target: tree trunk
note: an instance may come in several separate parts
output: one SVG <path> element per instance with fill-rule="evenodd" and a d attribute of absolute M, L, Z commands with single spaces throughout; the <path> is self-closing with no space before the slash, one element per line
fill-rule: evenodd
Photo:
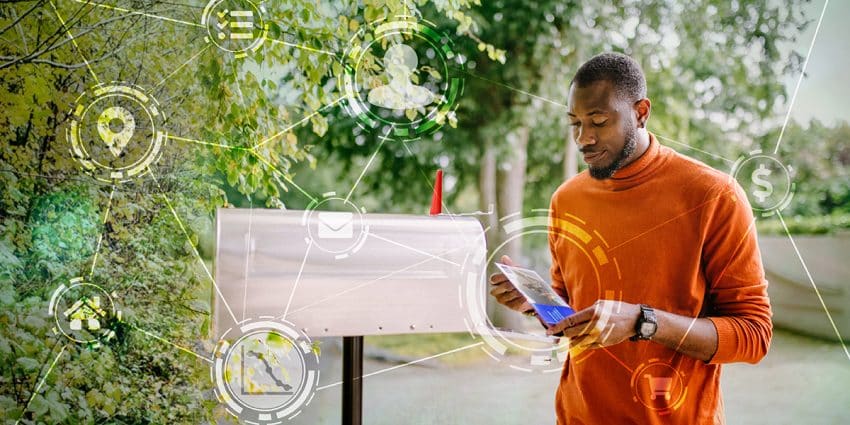
<path fill-rule="evenodd" d="M 492 213 L 479 218 L 485 230 L 485 234 L 486 244 L 488 251 L 494 249 L 500 242 L 498 223 L 498 211 L 496 210 L 497 196 L 497 171 L 498 163 L 496 149 L 491 141 L 485 139 L 481 166 L 479 174 L 479 211 L 489 211 L 492 205 Z M 494 316 L 497 304 L 491 296 L 485 294 L 486 300 L 486 308 L 487 314 L 496 324 L 500 321 Z M 495 270 L 489 263 L 485 269 L 487 276 Z"/>
<path fill-rule="evenodd" d="M 524 189 L 526 180 L 527 150 L 530 131 L 529 127 L 520 127 L 508 134 L 508 144 L 510 148 L 505 158 L 501 161 L 497 171 L 498 179 L 498 194 L 496 210 L 500 219 L 515 213 L 523 213 L 524 195 Z M 522 239 L 514 234 L 509 241 L 507 234 L 499 228 L 498 234 L 494 244 L 490 245 L 490 249 L 495 249 L 504 243 L 501 249 L 496 252 L 496 261 L 502 255 L 508 255 L 516 264 L 521 265 L 528 264 L 522 253 Z M 514 329 L 521 329 L 528 324 L 523 316 L 499 305 L 492 310 L 491 316 L 497 326 L 502 326 Z"/>
<path fill-rule="evenodd" d="M 497 189 L 496 181 L 497 175 L 497 160 L 496 151 L 491 141 L 485 141 L 482 162 L 479 174 L 479 210 L 486 212 L 493 208 L 493 213 L 484 216 L 480 219 L 484 228 L 487 229 L 486 238 L 488 242 L 494 243 L 498 238 L 495 232 L 498 228 L 498 214 L 495 210 L 497 199 L 496 193 Z"/>
<path fill-rule="evenodd" d="M 527 147 L 529 136 L 529 128 L 521 127 L 508 134 L 509 152 L 498 171 L 498 195 L 497 210 L 500 218 L 506 217 L 512 213 L 523 213 L 523 203 L 527 161 Z M 509 255 L 517 263 L 523 262 L 520 238 L 514 238 L 505 245 L 503 249 L 504 254 Z M 503 232 L 499 237 L 504 241 L 506 236 Z"/>
<path fill-rule="evenodd" d="M 564 179 L 567 180 L 578 174 L 578 150 L 576 144 L 572 140 L 571 136 L 568 134 L 565 140 L 564 159 Z"/>

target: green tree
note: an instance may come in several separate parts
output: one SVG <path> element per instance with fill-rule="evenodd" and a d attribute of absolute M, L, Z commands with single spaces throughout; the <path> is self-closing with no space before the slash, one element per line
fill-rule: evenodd
<path fill-rule="evenodd" d="M 805 126 L 792 121 L 786 128 L 779 145 L 778 156 L 787 168 L 794 183 L 793 197 L 789 205 L 781 211 L 789 228 L 792 233 L 819 234 L 846 230 L 850 225 L 850 173 L 847 168 L 850 164 L 850 148 L 847 143 L 850 132 L 850 125 L 843 121 L 829 128 L 818 120 L 812 120 Z M 778 128 L 767 132 L 758 141 L 762 152 L 772 152 L 776 147 L 780 132 Z M 773 216 L 759 222 L 761 233 L 785 234 L 785 230 L 777 218 Z"/>
<path fill-rule="evenodd" d="M 486 209 L 489 203 L 497 203 L 500 215 L 522 209 L 523 205 L 547 207 L 548 196 L 566 174 L 565 158 L 570 152 L 565 102 L 570 78 L 580 63 L 600 51 L 622 51 L 638 59 L 645 69 L 653 106 L 651 129 L 672 145 L 722 169 L 730 166 L 729 162 L 688 149 L 686 145 L 729 159 L 750 148 L 753 139 L 762 134 L 777 108 L 783 106 L 785 92 L 780 80 L 785 74 L 799 71 L 802 59 L 796 51 L 783 55 L 781 45 L 791 42 L 807 23 L 798 4 L 776 6 L 764 1 L 729 2 L 703 1 L 684 6 L 674 1 L 627 2 L 614 6 L 599 2 L 567 3 L 555 1 L 531 3 L 504 1 L 489 2 L 471 13 L 480 24 L 472 37 L 458 39 L 459 49 L 469 56 L 465 91 L 458 114 L 458 129 L 447 128 L 431 138 L 408 145 L 415 153 L 411 156 L 401 144 L 389 145 L 378 154 L 379 169 L 393 172 L 368 174 L 363 182 L 373 195 L 379 189 L 387 194 L 383 208 L 409 210 L 423 204 L 422 194 L 428 192 L 422 181 L 423 170 L 428 177 L 440 163 L 457 181 L 456 188 L 477 188 L 450 191 L 450 199 L 469 208 L 469 201 L 456 199 L 460 194 L 477 196 L 480 208 Z M 373 152 L 374 144 L 357 143 L 350 126 L 342 121 L 312 151 L 317 157 L 343 161 L 343 171 L 359 164 Z M 505 65 L 493 60 L 487 45 L 477 45 L 476 38 L 484 39 L 507 52 Z M 497 193 L 499 188 L 506 190 L 526 189 L 521 193 Z M 509 189 L 508 181 L 519 181 L 517 188 Z M 413 186 L 424 190 L 395 190 Z M 348 180 L 358 175 L 348 172 Z"/>
<path fill-rule="evenodd" d="M 213 422 L 222 413 L 204 392 L 210 387 L 208 365 L 195 356 L 209 356 L 210 284 L 208 235 L 214 208 L 247 200 L 278 206 L 284 190 L 292 190 L 291 164 L 315 163 L 296 132 L 303 117 L 308 117 L 310 135 L 323 135 L 327 130 L 326 106 L 334 100 L 333 86 L 328 84 L 340 60 L 334 52 L 364 23 L 403 12 L 414 13 L 423 2 L 386 1 L 340 2 L 293 1 L 268 3 L 268 40 L 254 53 L 240 60 L 206 42 L 201 20 L 203 5 L 178 5 L 162 1 L 123 2 L 118 5 L 60 0 L 21 0 L 0 4 L 0 125 L 5 128 L 0 153 L 0 345 L 0 408 L 3 423 L 188 423 Z M 65 134 L 76 98 L 93 85 L 115 81 L 141 86 L 160 103 L 169 137 L 161 157 L 145 176 L 119 185 L 102 184 L 85 175 L 71 156 Z M 76 344 L 53 332 L 53 321 L 45 316 L 53 289 L 79 275 L 118 294 L 123 319 L 110 318 L 117 336 L 97 349 Z M 440 0 L 432 7 L 467 33 L 473 24 L 466 11 L 474 3 L 466 0 Z"/>
<path fill-rule="evenodd" d="M 382 171 L 366 174 L 360 184 L 372 209 L 397 212 L 424 212 L 429 192 L 428 181 L 437 167 L 444 168 L 453 181 L 446 189 L 451 210 L 488 210 L 492 204 L 496 212 L 483 220 L 490 229 L 487 246 L 499 246 L 506 237 L 497 230 L 500 216 L 548 207 L 549 196 L 577 167 L 576 151 L 569 137 L 566 102 L 570 78 L 581 63 L 602 51 L 621 51 L 636 58 L 644 68 L 653 105 L 649 129 L 664 138 L 660 141 L 728 172 L 736 156 L 752 149 L 753 141 L 775 122 L 774 111 L 786 105 L 782 77 L 801 69 L 801 54 L 783 49 L 808 25 L 799 2 L 775 3 L 764 0 L 731 2 L 708 0 L 693 2 L 664 1 L 582 2 L 496 0 L 473 9 L 471 13 L 477 25 L 471 36 L 458 39 L 458 50 L 468 55 L 466 85 L 459 110 L 457 128 L 448 128 L 414 143 L 385 144 L 378 153 L 373 168 Z M 377 146 L 376 140 L 362 141 L 345 122 L 331 126 L 331 131 L 310 152 L 322 162 L 342 162 L 342 172 L 323 170 L 350 185 Z M 522 259 L 521 240 L 515 239 L 504 247 L 504 252 Z M 500 53 L 475 40 L 483 39 L 506 52 L 503 64 Z M 544 240 L 526 241 L 540 246 Z M 298 202 L 287 195 L 286 202 Z"/>

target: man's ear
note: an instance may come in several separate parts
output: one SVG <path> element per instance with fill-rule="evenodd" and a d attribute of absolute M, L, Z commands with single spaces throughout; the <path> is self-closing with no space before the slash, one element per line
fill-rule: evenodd
<path fill-rule="evenodd" d="M 650 116 L 651 108 L 651 103 L 648 98 L 644 98 L 635 102 L 633 106 L 635 112 L 636 118 L 637 123 L 639 128 L 645 128 L 648 120 Z"/>

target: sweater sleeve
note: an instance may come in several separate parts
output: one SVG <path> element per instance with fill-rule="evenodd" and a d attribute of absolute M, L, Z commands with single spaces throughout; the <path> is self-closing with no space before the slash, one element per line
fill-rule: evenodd
<path fill-rule="evenodd" d="M 708 317 L 717 329 L 717 350 L 709 362 L 714 364 L 738 362 L 758 363 L 767 353 L 772 335 L 772 315 L 764 272 L 758 245 L 754 218 L 745 193 L 735 180 L 730 181 L 723 190 L 710 201 L 704 217 L 706 233 L 702 252 L 705 275 L 708 287 Z"/>

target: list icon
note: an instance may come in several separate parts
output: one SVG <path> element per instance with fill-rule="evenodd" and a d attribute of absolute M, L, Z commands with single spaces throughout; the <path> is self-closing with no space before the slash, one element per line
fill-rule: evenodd
<path fill-rule="evenodd" d="M 236 58 L 242 58 L 259 49 L 267 35 L 269 26 L 265 20 L 266 10 L 263 3 L 256 4 L 250 0 L 211 0 L 204 9 L 200 25 L 207 29 L 206 41 L 216 46 L 223 51 L 232 54 Z"/>
<path fill-rule="evenodd" d="M 220 40 L 224 40 L 228 38 L 231 40 L 252 40 L 254 37 L 253 31 L 254 25 L 254 15 L 252 11 L 248 10 L 225 10 L 216 13 L 217 17 L 216 27 L 219 30 L 217 35 Z"/>

